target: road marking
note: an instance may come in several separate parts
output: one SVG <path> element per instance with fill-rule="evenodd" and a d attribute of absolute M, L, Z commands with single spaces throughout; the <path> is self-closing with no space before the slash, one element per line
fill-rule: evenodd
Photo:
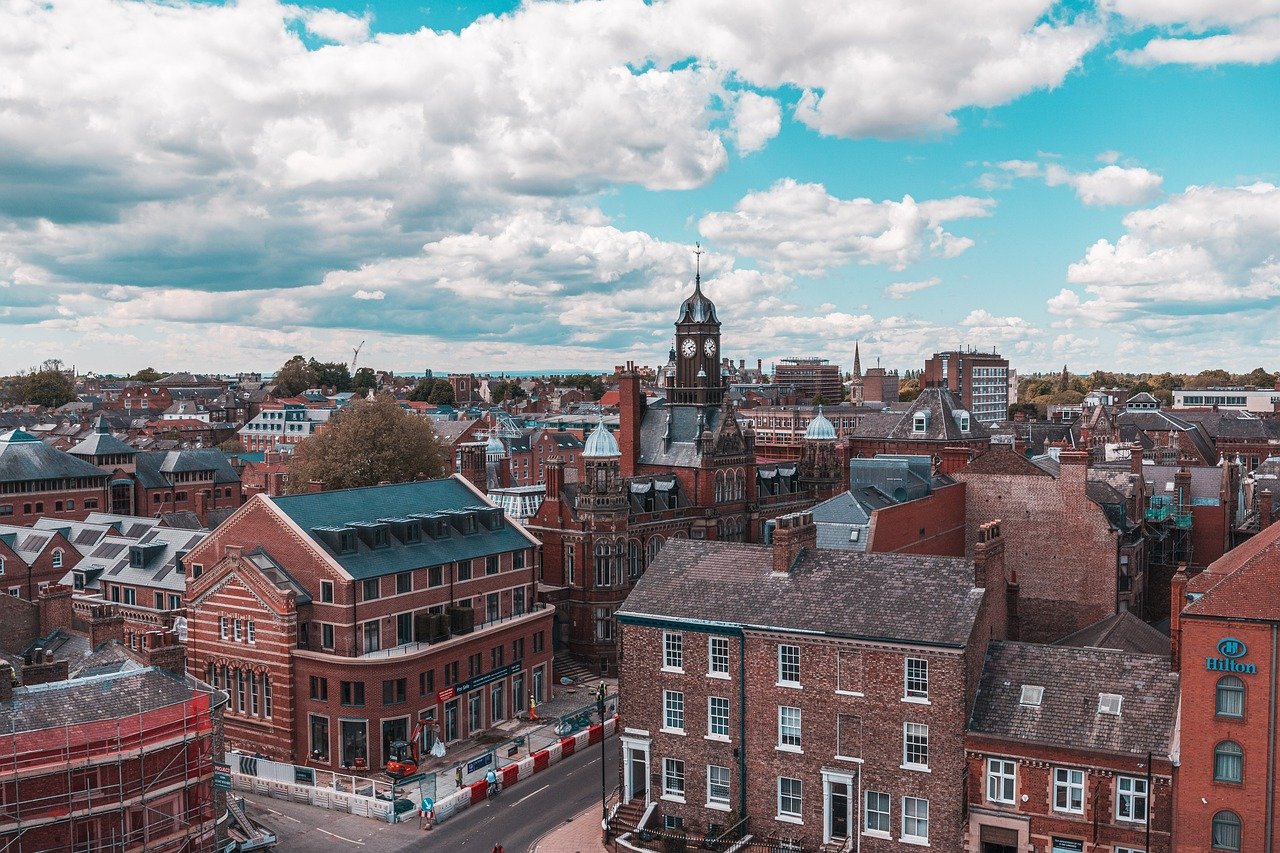
<path fill-rule="evenodd" d="M 261 806 L 261 807 L 276 815 L 301 824 L 300 820 L 291 816 L 264 805 Z"/>
<path fill-rule="evenodd" d="M 317 827 L 317 831 L 337 839 L 361 846 L 363 846 L 364 842 L 347 838 Z"/>
<path fill-rule="evenodd" d="M 551 786 L 548 784 L 543 786 L 537 790 L 516 801 L 512 806 L 518 805 L 528 799 L 534 796 L 542 791 L 546 789 Z"/>

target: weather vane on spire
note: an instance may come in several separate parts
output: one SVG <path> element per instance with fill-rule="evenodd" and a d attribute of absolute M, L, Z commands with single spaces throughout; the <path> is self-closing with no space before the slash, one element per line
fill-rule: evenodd
<path fill-rule="evenodd" d="M 696 286 L 700 286 L 700 257 L 704 252 L 700 246 L 700 242 L 695 242 L 695 251 L 694 249 L 696 267 L 695 282 Z"/>

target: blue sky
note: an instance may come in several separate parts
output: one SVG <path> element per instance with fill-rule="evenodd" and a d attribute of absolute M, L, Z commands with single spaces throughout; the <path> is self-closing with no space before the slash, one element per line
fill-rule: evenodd
<path fill-rule="evenodd" d="M 848 367 L 855 340 L 868 361 L 911 370 L 939 346 L 998 347 L 1018 369 L 1129 370 L 1272 369 L 1280 337 L 1280 167 L 1272 129 L 1280 125 L 1280 1 L 1114 0 L 1098 5 L 1009 0 L 988 3 L 695 0 L 472 4 L 344 3 L 324 7 L 251 0 L 234 4 L 18 0 L 0 11 L 0 373 L 56 356 L 85 369 L 270 370 L 296 352 L 343 359 L 363 339 L 362 363 L 398 370 L 608 368 L 625 360 L 664 361 L 677 304 L 691 286 L 694 241 L 703 242 L 706 289 L 721 306 L 726 356 L 751 359 L 817 353 Z"/>

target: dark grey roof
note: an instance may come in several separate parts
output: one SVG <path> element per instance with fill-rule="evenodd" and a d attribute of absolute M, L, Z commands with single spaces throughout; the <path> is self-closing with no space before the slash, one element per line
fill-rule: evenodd
<path fill-rule="evenodd" d="M 957 411 L 965 411 L 963 404 L 951 391 L 941 388 L 926 388 L 901 412 L 889 412 L 865 415 L 854 429 L 854 435 L 859 437 L 886 438 L 932 441 L 965 441 L 990 438 L 991 432 L 970 414 L 970 427 L 968 432 L 962 432 L 954 416 Z M 927 424 L 924 433 L 914 431 L 916 413 L 927 413 Z"/>
<path fill-rule="evenodd" d="M 1169 657 L 1170 652 L 1170 637 L 1128 611 L 1123 611 L 1097 622 L 1058 640 L 1053 644 L 1060 646 L 1101 648 Z"/>
<path fill-rule="evenodd" d="M 1171 751 L 1178 700 L 1178 675 L 1170 671 L 1168 657 L 1094 648 L 1080 648 L 1008 642 L 990 643 L 969 726 L 971 732 L 995 737 L 1075 749 L 1141 755 L 1149 751 L 1166 757 Z M 1123 696 L 1120 715 L 1097 713 L 1101 692 Z M 1023 685 L 1044 687 L 1043 697 L 1039 706 L 1020 704 Z"/>
<path fill-rule="evenodd" d="M 817 529 L 817 544 L 819 548 L 858 551 L 864 551 L 866 546 L 866 533 L 870 518 L 868 510 L 849 492 L 844 492 L 813 507 L 812 512 Z"/>
<path fill-rule="evenodd" d="M 826 635 L 961 647 L 967 644 L 985 591 L 973 586 L 973 563 L 957 558 L 809 549 L 803 551 L 788 574 L 772 573 L 772 546 L 675 539 L 667 543 L 618 611 L 618 616 L 654 617 L 694 623 L 715 623 L 786 630 L 820 631 Z"/>
<path fill-rule="evenodd" d="M 135 476 L 145 489 L 164 488 L 172 485 L 168 475 L 184 472 L 214 471 L 213 483 L 239 483 L 239 478 L 231 465 L 227 454 L 216 448 L 197 449 L 141 452 L 136 456 Z"/>
<path fill-rule="evenodd" d="M 1222 487 L 1222 469 L 1216 466 L 1188 465 L 1187 468 L 1191 476 L 1191 498 L 1219 498 Z M 1169 485 L 1176 482 L 1175 477 L 1181 466 L 1176 465 L 1143 465 L 1144 477 L 1152 493 L 1158 495 L 1165 495 L 1173 493 Z"/>
<path fill-rule="evenodd" d="M 0 703 L 0 729 L 7 732 L 35 730 L 88 722 L 118 720 L 140 712 L 152 710 L 191 699 L 194 689 L 186 679 L 160 669 L 149 668 L 134 672 L 102 675 L 15 689 L 12 702 Z"/>
<path fill-rule="evenodd" d="M 19 482 L 44 479 L 79 478 L 89 478 L 105 480 L 108 475 L 97 467 L 46 444 L 34 436 L 22 430 L 14 430 L 0 435 L 0 482 Z"/>
<path fill-rule="evenodd" d="M 720 410 L 714 407 L 698 407 L 679 405 L 672 405 L 651 409 L 644 412 L 641 426 L 639 460 L 640 464 L 663 465 L 675 467 L 698 467 L 701 457 L 697 442 L 703 431 L 714 432 L 721 415 Z"/>

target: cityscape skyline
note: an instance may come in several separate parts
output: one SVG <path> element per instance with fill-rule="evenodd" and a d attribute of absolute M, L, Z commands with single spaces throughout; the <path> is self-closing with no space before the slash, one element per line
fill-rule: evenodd
<path fill-rule="evenodd" d="M 987 9 L 821 5 L 792 17 L 776 6 L 708 2 L 494 3 L 425 8 L 393 2 L 300 7 L 265 1 L 236 4 L 15 3 L 0 11 L 8 105 L 0 114 L 0 353 L 15 370 L 52 357 L 100 372 L 272 370 L 296 352 L 344 362 L 362 339 L 361 364 L 394 370 L 604 370 L 623 361 L 662 364 L 670 345 L 669 308 L 692 289 L 695 241 L 703 242 L 703 284 L 735 327 L 723 354 L 737 360 L 818 354 L 848 369 L 858 340 L 866 363 L 913 370 L 933 350 L 995 347 L 1020 371 L 1251 369 L 1266 365 L 1280 338 L 1280 192 L 1267 127 L 1280 122 L 1280 16 L 1265 4 L 1230 9 L 1192 0 L 1173 9 L 1139 0 L 1094 5 L 1015 1 Z"/>

